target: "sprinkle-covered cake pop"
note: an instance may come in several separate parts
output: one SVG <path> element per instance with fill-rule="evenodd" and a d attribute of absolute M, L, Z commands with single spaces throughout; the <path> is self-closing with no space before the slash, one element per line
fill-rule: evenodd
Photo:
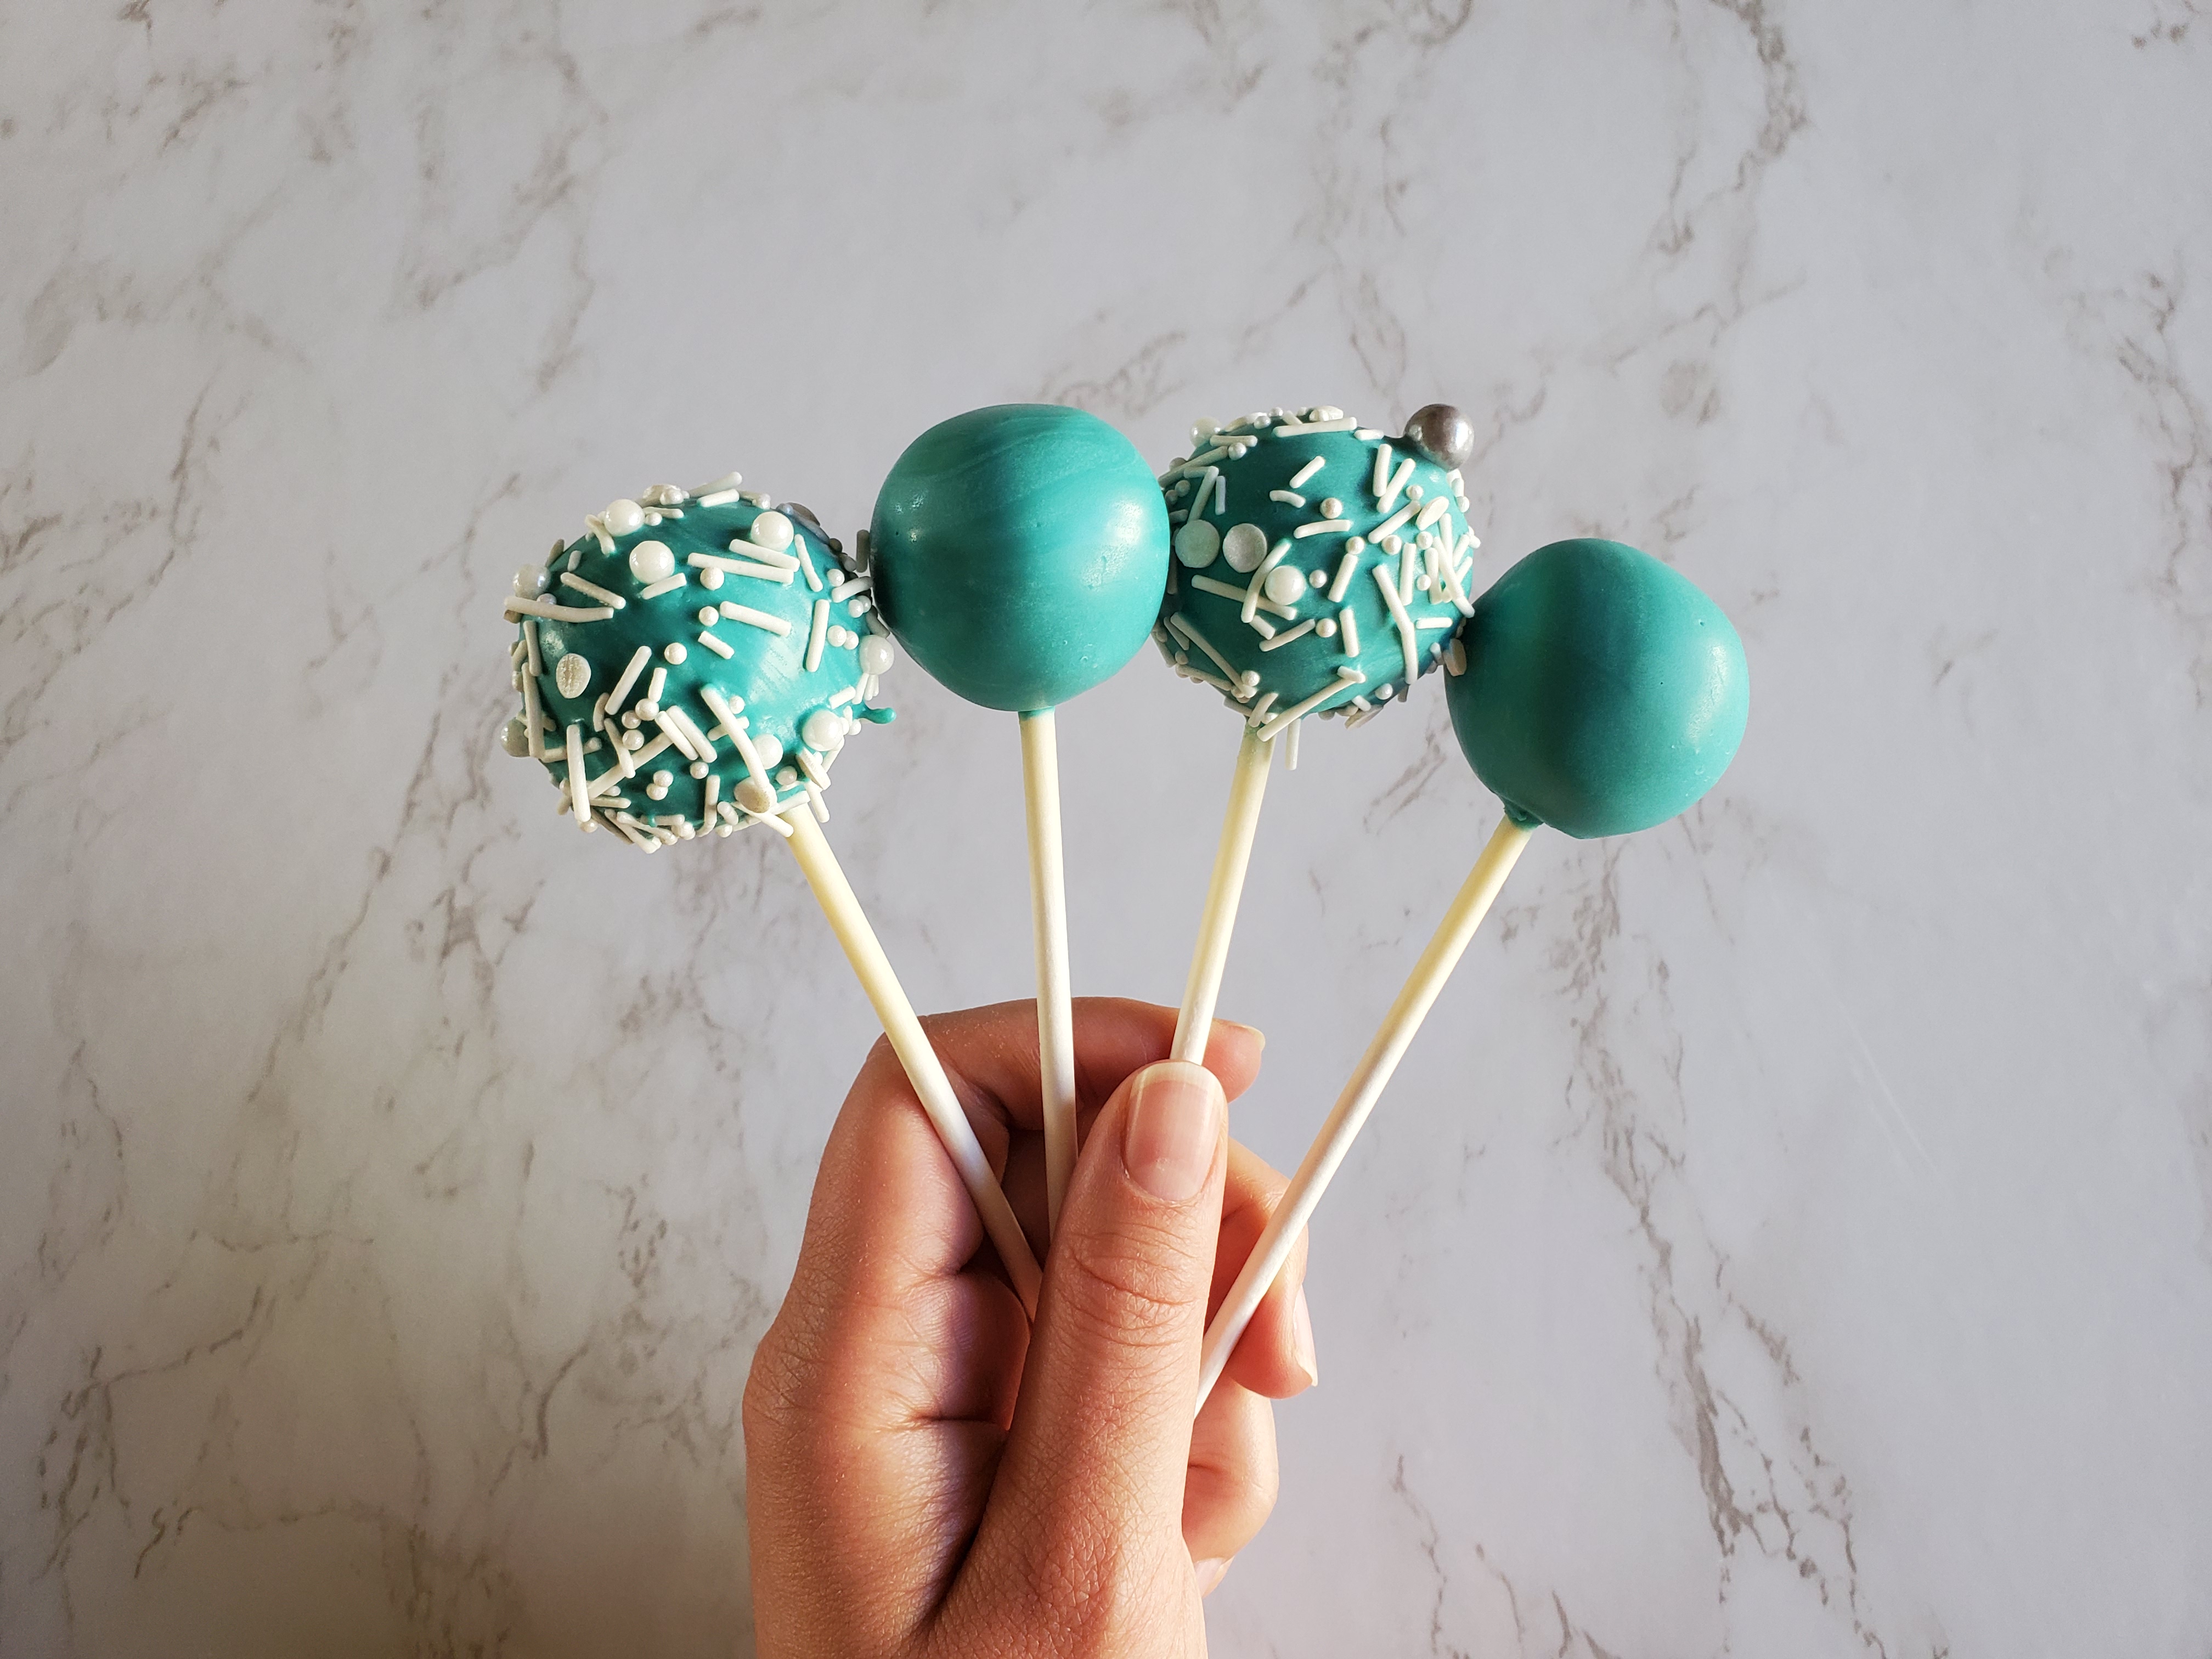
<path fill-rule="evenodd" d="M 1461 466 L 1472 451 L 1473 430 L 1455 409 L 1432 404 L 1413 416 L 1404 435 L 1395 440 L 1327 406 L 1250 415 L 1224 424 L 1201 419 L 1194 428 L 1194 453 L 1159 477 L 1173 528 L 1174 563 L 1154 639 L 1181 674 L 1214 685 L 1261 735 L 1271 738 L 1308 714 L 1345 715 L 1355 725 L 1407 691 L 1415 678 L 1439 663 L 1459 666 L 1454 629 L 1472 610 L 1469 583 L 1479 542 L 1468 526 Z"/>
<path fill-rule="evenodd" d="M 522 567 L 504 613 L 520 624 L 511 656 L 525 707 L 503 733 L 507 752 L 545 763 L 581 828 L 607 825 L 645 851 L 711 830 L 726 836 L 805 795 L 820 817 L 832 760 L 860 723 L 892 718 L 869 702 L 895 653 L 873 606 L 870 576 L 844 563 L 842 548 L 805 507 L 744 489 L 736 473 L 692 491 L 659 484 L 586 518 L 585 536 L 555 546 L 545 564 Z"/>
<path fill-rule="evenodd" d="M 1453 725 L 1468 763 L 1523 829 L 1541 822 L 1578 839 L 1646 830 L 1686 810 L 1717 782 L 1735 754 L 1748 720 L 1748 673 L 1741 640 L 1724 612 L 1686 576 L 1620 542 L 1583 538 L 1549 544 L 1526 556 L 1479 599 L 1463 634 L 1468 670 L 1447 688 Z"/>
<path fill-rule="evenodd" d="M 1151 471 L 1139 451 L 1112 425 L 1081 410 L 1048 404 L 1005 404 L 971 410 L 933 426 L 903 451 L 878 495 L 871 544 L 884 619 L 922 667 L 963 699 L 988 708 L 1022 713 L 1050 709 L 1113 676 L 1139 651 L 1157 615 L 1168 558 L 1168 531 Z"/>

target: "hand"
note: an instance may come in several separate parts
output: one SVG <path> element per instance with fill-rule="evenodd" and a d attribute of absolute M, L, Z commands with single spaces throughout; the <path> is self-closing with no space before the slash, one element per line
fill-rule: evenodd
<path fill-rule="evenodd" d="M 975 1213 L 896 1060 L 879 1041 L 854 1082 L 825 1150 L 792 1289 L 757 1353 L 743 1403 L 753 1595 L 760 1659 L 1196 1658 L 1206 1651 L 1200 1601 L 1273 1508 L 1277 1480 L 1271 1406 L 1315 1380 L 1303 1239 L 1194 1425 L 1200 1334 L 1282 1193 L 1282 1178 L 1225 1136 L 1225 1107 L 1257 1074 L 1263 1038 L 1249 1028 L 1217 1023 L 1201 1067 L 1167 1060 L 1175 1012 L 1136 1002 L 1085 998 L 1073 1006 L 1077 1076 L 1086 1131 L 1031 1327 L 985 1241 Z M 926 1020 L 928 1033 L 1033 1239 L 1042 1236 L 1042 1183 L 1035 1005 L 1019 1001 Z"/>

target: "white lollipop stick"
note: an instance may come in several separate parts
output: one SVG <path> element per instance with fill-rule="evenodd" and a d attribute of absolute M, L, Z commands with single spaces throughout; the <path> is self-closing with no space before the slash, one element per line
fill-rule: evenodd
<path fill-rule="evenodd" d="M 1053 711 L 1048 708 L 1019 714 L 1032 904 L 1042 1116 L 1048 1196 L 1048 1236 L 1055 1228 L 1077 1158 L 1077 1108 L 1055 729 Z"/>
<path fill-rule="evenodd" d="M 1248 725 L 1242 738 L 1233 771 L 1230 795 L 1172 1047 L 1170 1058 L 1202 1064 L 1267 784 L 1274 745 Z"/>
<path fill-rule="evenodd" d="M 1425 1018 L 1496 897 L 1531 833 L 1508 818 L 1501 821 L 1360 1060 L 1204 1337 L 1198 1404 L 1202 1407 L 1237 1345 Z"/>
<path fill-rule="evenodd" d="M 940 1139 L 951 1156 L 1025 1308 L 1034 1316 L 1041 1280 L 1038 1264 L 947 1078 L 848 883 L 806 803 L 803 799 L 781 817 L 791 829 L 788 844 Z"/>

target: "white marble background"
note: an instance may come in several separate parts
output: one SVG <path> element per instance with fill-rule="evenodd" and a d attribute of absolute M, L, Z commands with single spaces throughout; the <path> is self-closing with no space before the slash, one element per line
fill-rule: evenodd
<path fill-rule="evenodd" d="M 1196 414 L 1325 400 L 1383 422 L 1437 397 L 1473 411 L 1486 571 L 1561 533 L 1616 534 L 1674 559 L 1739 619 L 1758 690 L 1741 763 L 1688 819 L 1634 841 L 1533 849 L 1322 1212 L 1310 1283 L 1324 1381 L 1281 1413 L 1284 1501 L 1212 1603 L 1222 1655 L 2172 1656 L 2212 1652 L 2212 15 L 2199 0 L 1814 5 L 1800 0 L 1022 7 L 16 0 L 0 24 L 0 1652 L 14 1656 L 749 1653 L 738 1389 L 792 1261 L 813 1160 L 870 1022 L 794 872 L 763 837 L 643 860 L 560 830 L 545 786 L 494 747 L 508 702 L 496 600 L 515 564 L 614 495 L 731 467 L 850 526 L 907 439 L 963 406 L 1050 398 L 1099 410 L 1164 460 Z M 1291 1162 L 1496 810 L 1457 761 L 1433 690 L 1408 714 L 1316 733 L 1272 797 L 1224 1008 L 1276 1034 L 1241 1134 Z M 922 1006 L 1021 995 L 1029 971 L 1014 741 L 901 668 L 901 723 L 847 757 L 831 830 Z M 1223 712 L 1147 658 L 1063 714 L 1079 986 L 1175 1000 L 1234 738 Z"/>

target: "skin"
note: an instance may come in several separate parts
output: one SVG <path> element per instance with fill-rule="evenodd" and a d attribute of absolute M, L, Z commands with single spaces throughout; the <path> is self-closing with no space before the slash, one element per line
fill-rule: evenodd
<path fill-rule="evenodd" d="M 752 1582 L 761 1659 L 1169 1659 L 1206 1653 L 1201 1600 L 1271 1511 L 1278 1486 L 1271 1405 L 1316 1380 L 1303 1239 L 1194 1425 L 1201 1331 L 1280 1198 L 1283 1178 L 1225 1136 L 1226 1107 L 1257 1075 L 1264 1039 L 1252 1028 L 1217 1022 L 1201 1068 L 1167 1060 L 1176 1012 L 1133 1001 L 1084 998 L 1073 1006 L 1084 1149 L 1045 1269 L 1036 1324 L 1030 1326 L 896 1060 L 879 1041 L 854 1081 L 825 1149 L 793 1286 L 757 1354 L 744 1401 Z M 1034 1241 L 1042 1235 L 1042 1144 L 1034 1004 L 1021 1001 L 926 1019 L 928 1033 Z"/>

